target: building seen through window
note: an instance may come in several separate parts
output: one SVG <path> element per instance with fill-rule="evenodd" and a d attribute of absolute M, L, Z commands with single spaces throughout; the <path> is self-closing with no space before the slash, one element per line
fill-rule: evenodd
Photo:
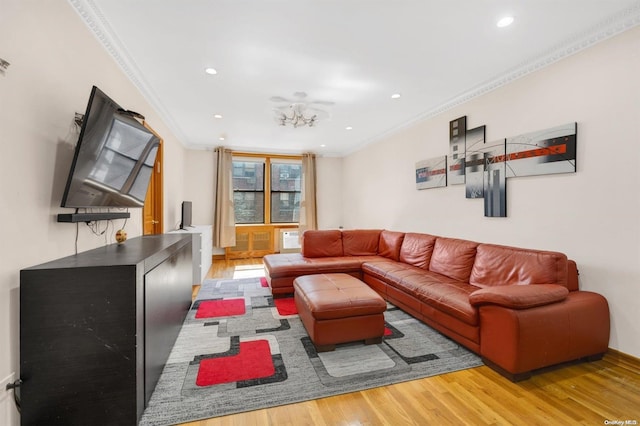
<path fill-rule="evenodd" d="M 235 219 L 237 224 L 292 223 L 297 223 L 299 219 L 301 192 L 301 181 L 302 167 L 299 162 L 274 159 L 268 157 L 264 159 L 248 160 L 233 159 L 233 180 Z"/>
<path fill-rule="evenodd" d="M 233 161 L 233 181 L 234 195 L 235 217 L 236 223 L 243 224 L 255 224 L 264 223 L 264 170 L 265 166 L 263 162 Z"/>
<path fill-rule="evenodd" d="M 282 164 L 273 162 L 271 165 L 271 223 L 297 223 L 299 220 L 299 216 L 301 189 L 301 164 Z"/>

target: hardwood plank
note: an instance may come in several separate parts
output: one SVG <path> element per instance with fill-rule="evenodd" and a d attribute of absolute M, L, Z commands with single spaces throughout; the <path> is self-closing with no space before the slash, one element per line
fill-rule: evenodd
<path fill-rule="evenodd" d="M 575 424 L 591 425 L 604 424 L 605 420 L 634 420 L 640 422 L 640 359 L 610 349 L 600 361 L 571 364 L 534 374 L 529 380 L 513 383 L 485 366 L 418 380 L 306 402 L 184 424 L 190 426 L 257 425 L 421 425 L 427 424 L 524 425 Z M 207 278 L 232 278 L 236 266 L 261 265 L 259 258 L 233 261 L 215 260 Z"/>

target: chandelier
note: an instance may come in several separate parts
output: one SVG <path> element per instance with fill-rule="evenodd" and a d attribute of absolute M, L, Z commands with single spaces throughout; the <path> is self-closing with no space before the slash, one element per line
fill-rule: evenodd
<path fill-rule="evenodd" d="M 278 111 L 278 115 L 277 119 L 282 127 L 289 125 L 295 128 L 303 126 L 313 127 L 317 118 L 317 114 L 307 113 L 305 104 L 299 103 L 294 103 L 288 107 L 288 111 Z"/>
<path fill-rule="evenodd" d="M 290 126 L 295 128 L 302 127 L 314 127 L 319 118 L 327 118 L 329 115 L 327 111 L 315 108 L 315 105 L 322 105 L 327 106 L 335 104 L 329 101 L 316 100 L 306 101 L 307 94 L 304 92 L 294 92 L 294 99 L 289 99 L 279 96 L 270 97 L 271 102 L 284 103 L 285 105 L 278 106 L 274 109 L 276 121 L 282 126 Z"/>

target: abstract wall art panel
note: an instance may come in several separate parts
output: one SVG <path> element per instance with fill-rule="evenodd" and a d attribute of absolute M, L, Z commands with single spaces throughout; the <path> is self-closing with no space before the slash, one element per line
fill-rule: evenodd
<path fill-rule="evenodd" d="M 447 184 L 447 156 L 440 156 L 430 159 L 421 161 L 416 163 L 416 189 L 426 189 L 440 187 L 445 187 Z"/>
<path fill-rule="evenodd" d="M 506 158 L 507 177 L 513 177 L 576 172 L 576 142 L 577 124 L 575 122 L 539 131 L 529 133 L 507 139 Z"/>
<path fill-rule="evenodd" d="M 483 189 L 484 165 L 485 161 L 484 159 L 485 137 L 485 126 L 481 126 L 473 129 L 467 130 L 466 135 L 465 179 L 465 184 L 466 188 L 465 192 L 466 198 L 483 198 L 484 194 Z"/>
<path fill-rule="evenodd" d="M 448 185 L 465 184 L 465 178 L 466 126 L 466 116 L 450 121 L 449 129 L 449 143 L 450 151 L 448 161 L 447 175 Z"/>
<path fill-rule="evenodd" d="M 507 217 L 506 190 L 506 171 L 505 152 L 506 148 L 505 139 L 500 140 L 486 144 L 483 149 L 485 162 L 483 179 L 484 203 L 484 211 L 486 217 Z"/>

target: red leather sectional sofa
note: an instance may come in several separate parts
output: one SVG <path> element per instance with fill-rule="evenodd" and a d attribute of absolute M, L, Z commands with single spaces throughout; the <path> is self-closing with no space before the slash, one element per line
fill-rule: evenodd
<path fill-rule="evenodd" d="M 406 233 L 383 230 L 322 230 L 304 232 L 301 253 L 275 254 L 264 257 L 268 281 L 274 296 L 293 293 L 293 280 L 300 275 L 327 273 L 348 273 L 364 281 L 385 299 L 481 356 L 486 364 L 514 381 L 528 378 L 533 370 L 578 359 L 596 360 L 602 357 L 608 346 L 610 328 L 608 302 L 600 294 L 579 290 L 577 266 L 562 253 L 496 245 L 416 233 Z"/>

